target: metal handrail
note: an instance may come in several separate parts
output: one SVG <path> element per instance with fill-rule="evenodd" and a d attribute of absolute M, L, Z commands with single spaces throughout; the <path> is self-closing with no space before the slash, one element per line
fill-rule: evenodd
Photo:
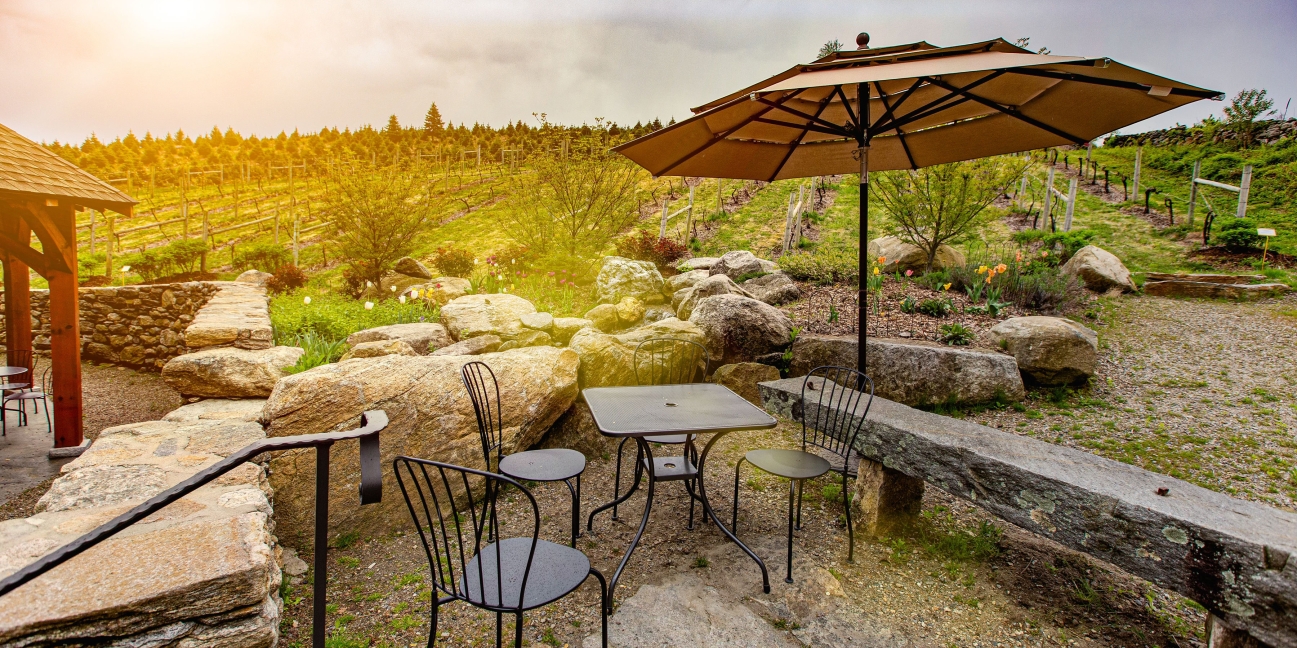
<path fill-rule="evenodd" d="M 323 648 L 325 641 L 329 464 L 329 450 L 334 443 L 359 438 L 361 478 L 359 492 L 361 505 L 379 503 L 382 497 L 381 464 L 379 449 L 379 433 L 388 426 L 388 417 L 383 410 L 371 410 L 361 414 L 360 428 L 341 432 L 288 436 L 262 440 L 246 446 L 123 514 L 85 534 L 0 581 L 0 598 L 23 585 L 239 466 L 248 460 L 262 453 L 308 447 L 316 447 L 316 501 L 314 542 L 313 611 L 312 646 Z"/>

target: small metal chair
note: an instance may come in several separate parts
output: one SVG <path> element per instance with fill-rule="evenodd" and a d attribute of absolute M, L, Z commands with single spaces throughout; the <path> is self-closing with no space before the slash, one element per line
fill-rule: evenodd
<path fill-rule="evenodd" d="M 731 530 L 737 533 L 740 473 L 742 464 L 746 461 L 761 470 L 790 480 L 788 531 L 787 583 L 792 583 L 793 534 L 794 530 L 794 497 L 796 502 L 796 530 L 801 528 L 801 497 L 804 480 L 817 478 L 832 470 L 842 474 L 842 500 L 845 509 L 849 539 L 849 562 L 854 562 L 854 533 L 846 479 L 858 476 L 850 464 L 856 438 L 862 429 L 873 397 L 873 383 L 867 376 L 853 369 L 834 366 L 822 366 L 814 369 L 803 380 L 801 403 L 803 433 L 801 450 L 761 449 L 750 451 L 736 463 L 734 490 L 734 505 Z M 807 451 L 808 447 L 819 448 L 842 460 L 840 467 L 818 454 Z M 863 411 L 858 410 L 863 400 Z M 813 398 L 808 400 L 808 391 Z"/>
<path fill-rule="evenodd" d="M 607 646 L 608 587 L 602 574 L 590 565 L 588 557 L 579 550 L 538 539 L 540 516 L 535 498 L 521 483 L 503 475 L 438 462 L 401 456 L 394 459 L 394 472 L 428 560 L 433 588 L 428 646 L 435 645 L 439 606 L 458 600 L 496 614 L 496 646 L 502 643 L 502 614 L 516 615 L 514 646 L 522 647 L 523 612 L 557 601 L 578 588 L 592 575 L 600 582 L 603 647 Z M 507 485 L 517 489 L 531 506 L 531 527 L 522 522 L 524 535 L 504 538 L 496 507 L 498 493 Z M 500 540 L 482 545 L 489 537 Z"/>
<path fill-rule="evenodd" d="M 461 377 L 471 399 L 477 420 L 484 459 L 488 471 L 493 469 L 512 478 L 536 482 L 562 481 L 569 489 L 572 499 L 572 517 L 571 546 L 575 547 L 575 539 L 579 537 L 580 497 L 581 476 L 586 466 L 586 458 L 582 453 L 567 448 L 530 450 L 507 455 L 502 455 L 503 429 L 499 387 L 493 372 L 484 362 L 474 361 L 465 364 L 461 369 Z"/>
<path fill-rule="evenodd" d="M 47 421 L 47 430 L 52 433 L 53 429 L 50 417 L 48 397 L 50 393 L 50 379 L 52 366 L 46 368 L 42 374 L 41 383 L 42 387 L 31 389 L 25 384 L 17 391 L 10 393 L 6 386 L 0 406 L 0 436 L 7 436 L 7 412 L 16 412 L 19 416 L 19 427 L 27 425 L 27 415 L 23 407 L 23 403 L 31 402 L 38 412 L 41 408 L 38 403 L 44 403 L 44 410 Z M 8 409 L 9 402 L 18 402 L 18 409 Z"/>
<path fill-rule="evenodd" d="M 706 348 L 695 342 L 677 338 L 650 338 L 637 345 L 633 355 L 633 365 L 637 385 L 661 385 L 703 382 L 710 363 L 710 358 Z M 645 437 L 648 442 L 666 445 L 685 445 L 690 460 L 697 464 L 697 451 L 693 443 L 695 435 L 676 434 Z M 614 490 L 614 502 L 620 498 L 620 480 L 623 450 L 629 438 L 623 438 L 618 446 Z M 686 487 L 690 495 L 690 508 L 688 529 L 694 529 L 694 503 L 695 497 L 692 480 L 686 480 Z M 619 520 L 617 507 L 614 503 L 612 519 Z M 642 458 L 637 450 L 637 467 Z"/>
<path fill-rule="evenodd" d="M 33 361 L 33 351 L 29 349 L 16 349 L 7 351 L 7 360 L 8 366 L 26 368 L 26 372 L 17 376 L 3 377 L 0 389 L 6 392 L 28 388 L 32 385 L 34 368 Z"/>

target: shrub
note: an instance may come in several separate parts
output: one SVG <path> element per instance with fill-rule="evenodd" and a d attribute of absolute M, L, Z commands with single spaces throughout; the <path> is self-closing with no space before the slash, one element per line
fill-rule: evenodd
<path fill-rule="evenodd" d="M 274 273 L 283 265 L 289 263 L 291 255 L 287 249 L 272 243 L 262 242 L 237 249 L 233 265 L 236 272 L 253 269 L 265 272 Z"/>
<path fill-rule="evenodd" d="M 648 230 L 637 230 L 617 241 L 616 246 L 619 254 L 628 258 L 653 262 L 659 266 L 664 266 L 683 257 L 687 251 L 686 247 L 671 239 L 664 237 L 659 239 L 656 235 Z"/>
<path fill-rule="evenodd" d="M 910 314 L 915 312 L 918 302 L 914 297 L 906 296 L 900 303 L 900 309 L 903 313 Z"/>
<path fill-rule="evenodd" d="M 475 260 L 471 252 L 453 247 L 437 248 L 432 260 L 433 264 L 446 276 L 463 278 L 471 275 L 475 264 Z"/>
<path fill-rule="evenodd" d="M 145 281 L 152 281 L 169 275 L 193 271 L 195 265 L 207 249 L 206 244 L 198 239 L 178 239 L 165 246 L 128 255 L 121 260 L 122 266 L 129 266 L 132 272 L 139 274 Z"/>
<path fill-rule="evenodd" d="M 1245 218 L 1225 218 L 1215 238 L 1217 242 L 1232 250 L 1238 251 L 1257 248 L 1262 241 L 1262 237 L 1257 234 L 1255 221 Z"/>
<path fill-rule="evenodd" d="M 1089 229 L 1079 229 L 1066 232 L 1051 233 L 1042 237 L 1042 241 L 1047 248 L 1053 248 L 1056 244 L 1062 248 L 1059 261 L 1065 261 L 1082 248 L 1088 245 L 1099 233 Z"/>
<path fill-rule="evenodd" d="M 792 278 L 824 285 L 835 283 L 859 284 L 859 263 L 857 250 L 838 247 L 826 247 L 822 246 L 811 253 L 791 253 L 782 255 L 778 260 L 780 268 Z"/>
<path fill-rule="evenodd" d="M 399 259 L 410 254 L 429 227 L 437 223 L 437 215 L 443 207 L 445 196 L 429 190 L 431 177 L 420 167 L 412 168 L 370 169 L 359 171 L 348 169 L 329 176 L 325 196 L 328 220 L 341 257 L 359 279 L 378 285 Z"/>
<path fill-rule="evenodd" d="M 974 338 L 972 331 L 958 323 L 952 323 L 939 326 L 940 340 L 947 345 L 966 346 L 970 344 Z"/>
<path fill-rule="evenodd" d="M 327 338 L 312 330 L 306 330 L 295 335 L 289 344 L 303 348 L 305 352 L 295 365 L 286 369 L 286 373 L 292 374 L 301 372 L 322 365 L 337 362 L 346 351 L 347 347 L 345 340 L 336 340 Z"/>
<path fill-rule="evenodd" d="M 1013 233 L 1011 239 L 1020 245 L 1028 245 L 1031 243 L 1042 241 L 1048 232 L 1044 230 L 1034 229 L 1028 229 L 1019 231 Z"/>
<path fill-rule="evenodd" d="M 953 303 L 951 299 L 947 298 L 945 299 L 926 299 L 919 303 L 915 309 L 918 312 L 933 317 L 944 317 L 950 314 L 953 309 Z"/>
<path fill-rule="evenodd" d="M 267 281 L 266 286 L 271 293 L 276 294 L 298 289 L 306 284 L 307 278 L 303 271 L 295 265 L 288 263 L 279 267 Z"/>
<path fill-rule="evenodd" d="M 945 284 L 950 283 L 949 273 L 944 270 L 936 270 L 931 272 L 926 273 L 914 280 L 919 284 L 928 288 L 934 291 L 943 291 Z"/>

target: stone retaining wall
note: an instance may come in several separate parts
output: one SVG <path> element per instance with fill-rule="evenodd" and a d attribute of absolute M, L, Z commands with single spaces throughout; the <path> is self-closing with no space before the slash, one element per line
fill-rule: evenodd
<path fill-rule="evenodd" d="M 247 463 L 6 596 L 0 608 L 0 645 L 17 646 L 95 643 L 132 646 L 220 646 L 269 647 L 277 642 L 281 605 L 278 595 L 281 576 L 269 500 L 271 492 L 263 465 Z M 6 576 L 248 444 L 266 437 L 258 420 L 264 400 L 208 400 L 181 407 L 160 420 L 107 428 L 84 454 L 65 466 L 31 517 L 0 522 L 0 577 Z"/>
<path fill-rule="evenodd" d="M 172 357 L 186 353 L 185 332 L 201 309 L 225 282 L 185 282 L 187 283 L 113 287 L 83 287 L 79 292 L 83 360 L 158 370 Z M 50 349 L 50 323 L 48 310 L 49 290 L 32 290 L 31 295 L 33 347 L 38 353 Z M 4 314 L 0 311 L 0 324 L 4 323 Z"/>

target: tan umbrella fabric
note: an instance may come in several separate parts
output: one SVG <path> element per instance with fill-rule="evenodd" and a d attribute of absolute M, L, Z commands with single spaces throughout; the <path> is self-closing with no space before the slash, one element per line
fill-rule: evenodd
<path fill-rule="evenodd" d="M 1221 97 L 1221 93 L 1177 82 L 1102 58 L 1039 55 L 999 39 L 962 46 L 939 48 L 926 43 L 836 53 L 810 64 L 799 66 L 695 110 L 696 116 L 614 149 L 657 175 L 698 176 L 772 181 L 789 178 L 860 172 L 855 150 L 868 143 L 870 170 L 906 169 L 1067 144 L 1082 144 L 1114 130 L 1199 99 Z M 865 121 L 859 118 L 862 87 L 868 91 Z"/>

